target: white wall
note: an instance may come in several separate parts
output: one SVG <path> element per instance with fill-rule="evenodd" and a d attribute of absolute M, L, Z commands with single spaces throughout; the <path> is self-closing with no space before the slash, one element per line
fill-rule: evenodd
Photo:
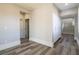
<path fill-rule="evenodd" d="M 78 9 L 78 35 L 79 33 L 79 7 Z"/>
<path fill-rule="evenodd" d="M 54 42 L 56 42 L 61 36 L 61 19 L 60 19 L 58 10 L 55 8 L 53 8 L 52 21 L 52 34 L 53 36 L 52 37 Z"/>
<path fill-rule="evenodd" d="M 78 34 L 77 41 L 79 47 L 79 6 L 78 8 Z"/>
<path fill-rule="evenodd" d="M 14 4 L 0 4 L 0 50 L 1 50 L 15 46 L 20 44 L 20 20 L 21 18 L 20 11 L 22 11 L 27 13 L 30 12 Z"/>
<path fill-rule="evenodd" d="M 58 15 L 57 9 L 55 9 L 55 7 L 51 4 L 43 4 L 41 5 L 37 8 L 33 10 L 32 15 L 32 19 L 30 21 L 30 40 L 43 44 L 48 46 L 52 47 L 54 42 L 54 38 L 53 37 L 55 36 L 56 41 L 60 36 L 61 30 L 60 25 L 60 21 Z M 57 33 L 53 36 L 52 33 L 52 29 L 53 23 L 52 25 L 52 20 L 58 20 L 57 21 L 58 23 L 55 33 Z M 55 14 L 57 17 L 57 19 L 55 18 L 56 19 L 52 19 L 52 15 L 53 13 L 57 13 Z M 56 24 L 55 22 L 54 24 Z M 58 28 L 58 26 L 59 26 L 59 27 Z M 59 29 L 59 30 L 58 31 L 58 29 Z M 53 32 L 54 32 L 54 31 L 53 30 Z"/>
<path fill-rule="evenodd" d="M 19 22 L 19 11 L 18 13 L 19 9 L 13 5 L 9 4 L 0 4 L 0 50 L 2 50 L 16 45 L 20 44 L 20 35 Z"/>
<path fill-rule="evenodd" d="M 48 46 L 52 46 L 53 45 L 52 42 L 52 32 L 51 34 L 52 28 L 52 4 L 41 4 L 43 5 L 39 5 L 41 6 L 39 7 L 32 12 L 32 19 L 30 21 L 30 40 L 43 44 Z"/>

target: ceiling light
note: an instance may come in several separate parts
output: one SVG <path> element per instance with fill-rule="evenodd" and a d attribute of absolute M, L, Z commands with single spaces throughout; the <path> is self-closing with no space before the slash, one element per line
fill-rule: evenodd
<path fill-rule="evenodd" d="M 68 4 L 69 3 L 65 3 L 66 7 Z"/>

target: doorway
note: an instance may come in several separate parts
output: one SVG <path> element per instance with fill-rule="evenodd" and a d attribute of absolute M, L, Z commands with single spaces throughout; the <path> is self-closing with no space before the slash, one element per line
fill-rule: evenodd
<path fill-rule="evenodd" d="M 62 32 L 63 34 L 67 34 L 74 35 L 74 18 L 65 18 L 67 19 L 63 19 L 62 22 Z"/>
<path fill-rule="evenodd" d="M 21 15 L 20 22 L 20 39 L 21 43 L 28 42 L 29 40 L 29 18 L 26 17 L 27 14 L 26 13 L 21 11 L 20 14 Z"/>
<path fill-rule="evenodd" d="M 25 19 L 25 38 L 28 39 L 29 37 L 29 19 Z"/>

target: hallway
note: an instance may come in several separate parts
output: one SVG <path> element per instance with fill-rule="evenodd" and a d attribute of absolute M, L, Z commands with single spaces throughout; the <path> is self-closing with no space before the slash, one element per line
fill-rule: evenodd
<path fill-rule="evenodd" d="M 7 49 L 6 49 L 2 51 L 0 51 L 0 54 L 3 55 L 78 55 L 79 54 L 77 44 L 75 40 L 73 40 L 73 35 L 63 35 L 64 39 L 63 38 L 62 42 L 60 42 L 61 38 L 57 43 L 58 44 L 53 47 L 55 48 L 52 48 L 39 44 L 35 42 L 29 41 L 30 42 L 25 42 L 18 46 Z"/>
<path fill-rule="evenodd" d="M 68 55 L 74 55 L 78 54 L 78 48 L 77 43 L 73 38 L 75 37 L 72 35 L 65 34 L 64 36 L 63 34 L 63 39 L 61 43 L 58 43 L 57 47 L 56 45 L 56 50 L 55 54 Z"/>

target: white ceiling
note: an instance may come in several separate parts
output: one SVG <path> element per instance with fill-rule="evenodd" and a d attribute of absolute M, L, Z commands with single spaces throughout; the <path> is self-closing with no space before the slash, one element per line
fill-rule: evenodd
<path fill-rule="evenodd" d="M 68 3 L 68 5 L 65 5 L 65 3 L 54 3 L 55 6 L 60 10 L 61 10 L 60 16 L 64 18 L 70 17 L 74 17 L 73 16 L 78 13 L 77 12 L 76 10 L 72 10 L 79 5 L 79 3 Z M 16 3 L 16 5 L 17 5 L 31 11 L 32 10 L 39 7 L 43 5 L 45 5 L 45 3 L 21 3 Z M 47 4 L 49 5 L 51 3 L 46 3 Z M 53 6 L 53 3 L 52 4 Z M 70 9 L 71 9 L 71 10 L 70 11 Z M 74 12 L 74 13 L 73 14 L 73 12 Z"/>
<path fill-rule="evenodd" d="M 16 5 L 26 9 L 29 10 L 31 10 L 35 8 L 35 4 L 27 3 L 16 3 Z"/>
<path fill-rule="evenodd" d="M 56 7 L 60 10 L 64 10 L 73 8 L 79 5 L 79 3 L 68 3 L 68 5 L 65 5 L 65 3 L 54 3 Z M 35 9 L 36 8 L 43 4 L 46 4 L 44 3 L 19 3 L 17 4 L 16 2 L 16 5 L 18 5 L 29 10 Z M 52 2 L 52 4 L 53 4 L 53 3 Z"/>
<path fill-rule="evenodd" d="M 47 4 L 49 5 L 51 3 L 16 3 L 16 5 L 17 5 L 24 8 L 28 10 L 32 10 L 41 6 Z"/>
<path fill-rule="evenodd" d="M 64 5 L 67 3 L 55 3 L 55 5 L 58 9 L 62 11 L 65 10 L 77 7 L 79 4 L 79 3 L 68 3 L 68 5 Z"/>

